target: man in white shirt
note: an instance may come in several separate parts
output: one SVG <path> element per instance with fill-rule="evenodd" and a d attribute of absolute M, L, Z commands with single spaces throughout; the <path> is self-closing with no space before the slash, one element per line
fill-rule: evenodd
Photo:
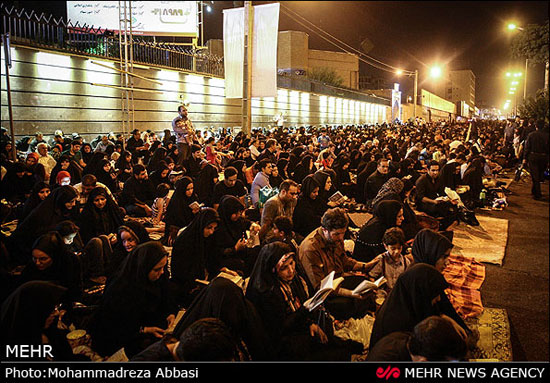
<path fill-rule="evenodd" d="M 96 187 L 101 187 L 105 189 L 108 195 L 116 201 L 114 197 L 108 187 L 100 182 L 98 182 L 96 177 L 92 174 L 87 174 L 82 177 L 82 182 L 73 186 L 77 191 L 79 195 L 78 199 L 81 207 L 83 207 L 86 203 L 89 195 L 92 190 Z"/>
<path fill-rule="evenodd" d="M 251 145 L 249 147 L 251 155 L 251 158 L 255 161 L 260 154 L 260 153 L 258 149 L 259 145 L 259 139 L 257 138 L 253 138 L 252 141 Z"/>
<path fill-rule="evenodd" d="M 55 167 L 57 163 L 55 159 L 48 153 L 48 147 L 46 143 L 42 142 L 37 145 L 37 150 L 40 156 L 37 162 L 44 166 L 45 172 L 45 181 L 48 182 L 50 178 L 51 171 Z"/>
<path fill-rule="evenodd" d="M 267 158 L 260 161 L 260 172 L 257 173 L 251 186 L 251 190 L 250 194 L 251 198 L 251 201 L 254 206 L 257 206 L 259 201 L 260 189 L 266 186 L 271 186 L 269 182 L 269 176 L 271 175 L 273 166 L 274 164 Z"/>

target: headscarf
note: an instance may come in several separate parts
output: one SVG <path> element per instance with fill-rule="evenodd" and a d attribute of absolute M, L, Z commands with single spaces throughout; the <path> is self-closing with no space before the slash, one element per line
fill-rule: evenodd
<path fill-rule="evenodd" d="M 190 287 L 190 284 L 194 284 L 194 279 L 206 279 L 205 271 L 207 267 L 207 238 L 204 237 L 204 229 L 210 224 L 214 222 L 219 222 L 219 216 L 215 209 L 209 208 L 205 208 L 198 213 L 193 220 L 177 237 L 173 246 L 171 262 L 171 272 L 172 278 L 178 283 L 186 287 Z"/>
<path fill-rule="evenodd" d="M 39 159 L 39 154 L 35 152 L 32 152 L 27 155 L 27 160 L 29 157 L 34 159 L 37 163 Z"/>
<path fill-rule="evenodd" d="M 46 199 L 35 208 L 18 226 L 14 234 L 18 239 L 21 234 L 28 246 L 40 235 L 54 228 L 56 224 L 63 220 L 69 219 L 75 221 L 78 214 L 78 209 L 75 205 L 70 211 L 64 205 L 79 196 L 75 188 L 69 185 L 59 187 L 51 192 Z"/>
<path fill-rule="evenodd" d="M 48 255 L 52 260 L 52 264 L 47 268 L 43 270 L 38 269 L 35 262 L 32 259 L 23 270 L 21 274 L 21 280 L 26 282 L 34 280 L 49 281 L 60 285 L 69 289 L 67 294 L 74 298 L 80 297 L 81 282 L 79 262 L 67 249 L 59 233 L 55 231 L 51 231 L 37 238 L 32 247 L 33 250 L 38 249 Z"/>
<path fill-rule="evenodd" d="M 81 175 L 91 174 L 95 175 L 100 168 L 100 164 L 101 160 L 105 159 L 105 153 L 101 152 L 94 152 L 90 158 L 83 170 Z"/>
<path fill-rule="evenodd" d="M 153 294 L 158 293 L 154 286 L 155 282 L 150 281 L 148 275 L 155 265 L 163 258 L 168 255 L 159 241 L 148 241 L 137 246 L 124 261 L 119 272 L 106 292 L 107 296 L 109 292 L 124 290 L 128 292 L 132 291 L 136 293 L 131 295 L 140 295 L 145 292 Z"/>
<path fill-rule="evenodd" d="M 168 225 L 176 226 L 181 228 L 187 226 L 193 218 L 193 214 L 189 206 L 194 201 L 198 200 L 195 190 L 195 185 L 192 179 L 188 176 L 184 176 L 176 182 L 174 193 L 171 198 L 166 210 L 165 221 Z M 194 193 L 188 198 L 185 191 L 190 184 L 194 184 Z"/>
<path fill-rule="evenodd" d="M 397 282 L 377 314 L 373 327 L 370 340 L 370 347 L 374 346 L 378 340 L 391 333 L 397 331 L 412 331 L 415 325 L 427 317 L 433 315 L 439 315 L 439 309 L 436 305 L 432 305 L 433 299 L 438 296 L 445 295 L 444 291 L 448 285 L 441 273 L 432 266 L 422 263 L 415 264 L 406 270 L 397 280 Z"/>
<path fill-rule="evenodd" d="M 82 157 L 83 161 L 87 164 L 93 155 L 93 149 L 89 143 L 83 143 L 80 150 Z M 83 149 L 86 147 L 90 147 L 91 151 L 88 153 Z"/>
<path fill-rule="evenodd" d="M 415 263 L 425 263 L 434 266 L 439 258 L 443 256 L 447 250 L 452 248 L 453 244 L 444 236 L 436 232 L 429 229 L 423 229 L 418 232 L 414 239 L 412 250 L 412 254 L 414 258 Z"/>
<path fill-rule="evenodd" d="M 288 165 L 289 161 L 288 159 L 279 159 L 276 165 L 279 171 L 279 176 L 284 180 L 288 178 L 287 170 L 286 172 L 285 168 Z"/>
<path fill-rule="evenodd" d="M 320 189 L 320 185 L 319 183 L 313 175 L 309 175 L 302 180 L 302 184 L 300 192 L 300 197 L 309 199 L 310 201 L 311 199 L 310 195 L 316 187 Z"/>
<path fill-rule="evenodd" d="M 81 230 L 81 234 L 85 242 L 89 241 L 93 237 L 97 235 L 115 233 L 119 227 L 123 222 L 123 217 L 117 204 L 116 203 L 103 187 L 96 187 L 91 191 L 79 218 L 79 226 Z M 97 196 L 102 196 L 107 200 L 104 208 L 100 210 L 95 206 L 94 201 Z"/>
<path fill-rule="evenodd" d="M 378 202 L 382 201 L 387 197 L 391 195 L 399 195 L 403 189 L 404 185 L 403 181 L 397 178 L 393 177 L 385 182 L 375 197 L 372 202 L 372 206 L 376 206 Z"/>
<path fill-rule="evenodd" d="M 198 294 L 176 327 L 173 335 L 178 338 L 190 325 L 203 318 L 218 318 L 230 328 L 235 338 L 243 340 L 251 356 L 252 360 L 265 360 L 269 357 L 266 347 L 268 343 L 266 334 L 264 330 L 263 323 L 254 306 L 244 295 L 242 291 L 235 283 L 224 278 L 219 277 L 212 280 L 209 285 Z"/>
<path fill-rule="evenodd" d="M 156 241 L 150 241 L 137 246 L 124 261 L 114 279 L 106 286 L 102 302 L 93 315 L 89 327 L 92 338 L 92 347 L 103 356 L 112 354 L 117 350 L 130 344 L 133 348 L 137 348 L 135 342 L 140 326 L 153 326 L 162 327 L 166 325 L 166 316 L 174 313 L 175 308 L 170 298 L 167 282 L 166 267 L 164 274 L 154 282 L 149 279 L 149 273 L 167 254 L 160 242 Z M 140 351 L 132 348 L 131 352 Z"/>
<path fill-rule="evenodd" d="M 326 184 L 329 177 L 331 177 L 331 176 L 328 172 L 324 171 L 317 171 L 313 176 L 320 186 L 318 198 L 323 201 L 327 202 L 329 197 L 330 197 L 330 190 L 328 191 L 325 190 Z M 331 190 L 334 186 L 334 182 L 331 188 Z M 333 181 L 332 178 L 331 181 Z"/>
<path fill-rule="evenodd" d="M 249 300 L 256 304 L 262 299 L 262 295 L 273 291 L 280 288 L 284 297 L 287 298 L 288 291 L 282 285 L 289 285 L 279 279 L 277 273 L 277 268 L 283 258 L 287 259 L 289 255 L 296 260 L 296 256 L 291 246 L 280 241 L 276 241 L 263 246 L 252 271 L 247 289 L 246 296 Z M 299 263 L 296 262 L 297 267 L 296 276 L 291 283 L 293 288 L 298 289 L 299 298 L 303 299 L 308 297 L 308 287 L 303 277 L 300 276 L 299 267 Z M 302 301 L 297 305 L 293 302 L 287 302 L 296 310 L 304 302 Z"/>
<path fill-rule="evenodd" d="M 444 165 L 441 169 L 440 174 L 438 178 L 438 183 L 443 186 L 448 187 L 454 190 L 456 187 L 455 181 L 456 177 L 456 168 L 461 165 L 456 162 L 452 162 Z"/>
<path fill-rule="evenodd" d="M 125 231 L 132 235 L 137 241 L 138 245 L 146 242 L 151 241 L 151 239 L 144 225 L 137 221 L 131 220 L 126 220 L 118 229 L 118 239 L 117 243 L 122 244 L 122 239 L 120 236 L 122 231 Z"/>
<path fill-rule="evenodd" d="M 68 177 L 70 180 L 71 176 L 70 173 L 67 171 L 59 171 L 56 177 L 56 182 L 58 185 L 62 185 L 61 184 L 62 179 Z"/>
<path fill-rule="evenodd" d="M 38 345 L 42 344 L 42 334 L 46 320 L 53 310 L 56 304 L 60 303 L 63 295 L 68 289 L 49 282 L 41 281 L 30 281 L 18 287 L 3 303 L 1 307 L 0 330 L 2 334 L 2 348 L 5 349 L 5 345 L 27 344 L 34 345 Z"/>
<path fill-rule="evenodd" d="M 24 207 L 20 221 L 25 219 L 42 201 L 38 195 L 41 190 L 46 188 L 51 190 L 50 186 L 47 182 L 39 181 L 34 185 L 29 197 L 25 203 Z"/>
<path fill-rule="evenodd" d="M 218 211 L 221 221 L 221 227 L 217 230 L 225 229 L 231 237 L 236 243 L 243 234 L 241 225 L 238 225 L 238 223 L 231 220 L 231 215 L 245 210 L 245 207 L 239 199 L 231 195 L 224 195 L 221 199 L 219 204 Z"/>
<path fill-rule="evenodd" d="M 198 196 L 200 202 L 203 202 L 209 206 L 211 202 L 214 188 L 215 184 L 214 179 L 218 179 L 218 172 L 216 168 L 210 163 L 206 163 L 200 172 L 196 180 L 195 187 L 196 192 Z"/>
<path fill-rule="evenodd" d="M 396 224 L 397 215 L 402 208 L 402 204 L 400 202 L 391 200 L 384 200 L 377 204 L 374 209 L 374 216 L 388 228 L 394 227 Z"/>

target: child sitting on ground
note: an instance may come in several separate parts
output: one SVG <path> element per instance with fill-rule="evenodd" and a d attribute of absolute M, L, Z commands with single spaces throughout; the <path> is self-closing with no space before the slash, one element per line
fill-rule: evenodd
<path fill-rule="evenodd" d="M 413 262 L 412 256 L 409 254 L 403 256 L 402 251 L 405 244 L 405 239 L 404 232 L 399 227 L 393 227 L 385 231 L 382 241 L 386 250 L 378 259 L 378 263 L 369 271 L 369 277 L 376 279 L 383 275 L 386 278 L 387 282 L 385 286 L 388 292 L 393 288 L 398 278 Z"/>
<path fill-rule="evenodd" d="M 157 226 L 161 224 L 164 219 L 167 207 L 170 200 L 169 195 L 170 186 L 166 183 L 162 183 L 157 186 L 156 198 L 153 203 L 152 208 L 152 221 L 153 225 Z"/>

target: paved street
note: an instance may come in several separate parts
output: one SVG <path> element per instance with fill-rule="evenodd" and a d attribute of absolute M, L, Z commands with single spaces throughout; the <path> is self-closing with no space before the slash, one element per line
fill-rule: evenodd
<path fill-rule="evenodd" d="M 542 186 L 544 201 L 536 201 L 530 198 L 530 181 L 523 180 L 518 183 L 514 182 L 510 187 L 512 194 L 508 195 L 509 207 L 503 211 L 482 212 L 484 214 L 498 218 L 509 219 L 509 233 L 505 259 L 502 266 L 486 264 L 486 279 L 481 289 L 483 306 L 505 308 L 508 312 L 510 322 L 514 361 L 549 361 L 549 334 L 549 205 L 548 200 L 549 184 L 547 180 Z"/>

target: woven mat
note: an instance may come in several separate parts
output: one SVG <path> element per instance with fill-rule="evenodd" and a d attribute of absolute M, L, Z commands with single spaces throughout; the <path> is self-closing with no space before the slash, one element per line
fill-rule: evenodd
<path fill-rule="evenodd" d="M 488 360 L 509 361 L 513 361 L 509 320 L 506 309 L 492 308 L 485 308 L 482 314 L 475 318 L 467 318 L 466 323 L 472 329 L 477 329 L 480 334 L 480 338 L 475 349 L 470 352 L 470 360 Z"/>
<path fill-rule="evenodd" d="M 474 258 L 476 261 L 501 265 L 504 259 L 508 235 L 508 220 L 483 216 L 477 216 L 480 226 L 469 226 L 462 222 L 455 228 L 453 242 L 454 246 L 453 253 L 467 257 Z"/>

